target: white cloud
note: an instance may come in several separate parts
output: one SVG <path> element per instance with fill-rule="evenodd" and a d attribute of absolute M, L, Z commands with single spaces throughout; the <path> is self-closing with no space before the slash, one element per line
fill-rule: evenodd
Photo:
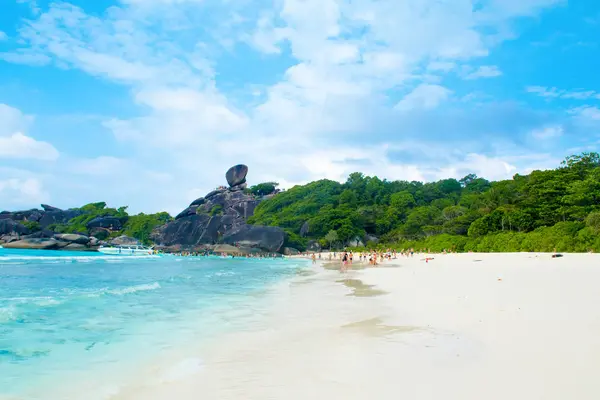
<path fill-rule="evenodd" d="M 569 112 L 579 118 L 586 119 L 592 121 L 600 121 L 600 108 L 592 106 L 582 106 L 580 107 L 572 108 Z"/>
<path fill-rule="evenodd" d="M 543 140 L 551 139 L 559 137 L 563 135 L 564 131 L 563 126 L 547 126 L 542 128 L 538 129 L 532 131 L 531 134 L 534 139 Z"/>
<path fill-rule="evenodd" d="M 434 61 L 430 63 L 429 63 L 427 67 L 428 70 L 433 71 L 441 71 L 446 72 L 451 70 L 455 68 L 456 66 L 457 65 L 453 62 L 441 61 Z"/>
<path fill-rule="evenodd" d="M 7 39 L 8 37 L 6 33 L 2 31 L 0 31 L 0 41 L 8 40 Z"/>
<path fill-rule="evenodd" d="M 533 86 L 529 86 L 525 88 L 528 93 L 532 93 L 545 98 L 558 98 L 580 100 L 596 99 L 600 99 L 600 93 L 590 90 L 583 90 L 579 89 L 573 90 L 560 90 L 555 87 Z"/>
<path fill-rule="evenodd" d="M 497 157 L 490 157 L 482 154 L 468 153 L 464 159 L 456 162 L 450 167 L 440 169 L 437 173 L 437 178 L 440 179 L 451 177 L 458 179 L 463 177 L 470 173 L 474 173 L 478 176 L 483 177 L 489 180 L 494 180 L 509 179 L 518 171 L 518 167 L 501 158 Z"/>
<path fill-rule="evenodd" d="M 33 121 L 33 117 L 22 114 L 19 110 L 4 104 L 0 104 L 0 159 L 4 158 L 15 159 L 32 159 L 48 161 L 55 161 L 59 156 L 58 151 L 49 143 L 35 140 L 21 132 L 28 129 Z"/>
<path fill-rule="evenodd" d="M 32 177 L 15 177 L 6 179 L 0 179 L 0 203 L 5 210 L 12 210 L 39 206 L 39 204 L 47 202 L 50 198 L 42 183 L 39 179 Z"/>
<path fill-rule="evenodd" d="M 502 72 L 500 70 L 497 66 L 480 66 L 479 68 L 465 76 L 465 79 L 472 80 L 482 78 L 489 78 L 501 76 Z"/>
<path fill-rule="evenodd" d="M 38 141 L 19 132 L 7 137 L 0 137 L 0 159 L 4 158 L 23 159 L 33 159 L 50 161 L 54 161 L 59 157 L 59 153 L 51 144 L 42 141 Z"/>
<path fill-rule="evenodd" d="M 450 96 L 452 92 L 443 86 L 430 84 L 421 84 L 411 92 L 404 97 L 396 106 L 397 109 L 403 111 L 409 111 L 415 109 L 431 109 L 436 107 Z"/>
<path fill-rule="evenodd" d="M 345 174 L 358 170 L 394 179 L 433 179 L 438 172 L 414 163 L 393 161 L 382 155 L 386 140 L 376 136 L 390 118 L 409 118 L 411 113 L 393 113 L 386 97 L 391 90 L 409 92 L 397 105 L 398 110 L 431 110 L 450 98 L 452 91 L 438 82 L 438 74 L 485 56 L 508 35 L 499 33 L 512 18 L 531 15 L 557 2 L 550 0 L 493 1 L 474 12 L 471 1 L 408 0 L 362 0 L 347 2 L 328 0 L 285 0 L 263 3 L 270 8 L 257 12 L 255 2 L 223 2 L 212 0 L 128 0 L 102 14 L 88 15 L 81 9 L 66 3 L 54 3 L 38 18 L 23 25 L 18 33 L 25 46 L 12 53 L 0 55 L 6 61 L 37 64 L 53 62 L 63 68 L 72 68 L 129 87 L 133 101 L 143 110 L 137 118 L 111 118 L 103 123 L 130 153 L 128 161 L 107 157 L 81 161 L 80 172 L 100 177 L 107 170 L 140 172 L 140 166 L 149 165 L 158 172 L 140 178 L 138 196 L 158 208 L 180 209 L 193 199 L 173 199 L 173 193 L 197 194 L 224 182 L 223 174 L 229 166 L 241 162 L 249 164 L 251 181 L 276 180 L 292 184 L 320 178 L 345 179 Z M 249 103 L 224 91 L 216 61 L 225 52 L 235 51 L 236 42 L 248 43 L 268 57 L 284 57 L 285 68 L 274 83 L 251 82 L 251 91 L 261 93 Z M 456 161 L 456 172 L 477 164 L 471 158 Z M 473 72 L 483 77 L 500 71 L 489 65 Z M 165 196 L 156 196 L 156 179 L 162 180 Z M 490 156 L 488 164 L 506 171 L 503 163 Z M 82 181 L 79 188 L 94 193 L 92 185 Z M 370 146 L 359 145 L 367 136 Z"/>

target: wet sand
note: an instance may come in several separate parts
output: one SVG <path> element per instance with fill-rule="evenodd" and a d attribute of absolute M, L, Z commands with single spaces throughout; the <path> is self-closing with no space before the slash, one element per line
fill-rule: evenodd
<path fill-rule="evenodd" d="M 266 309 L 258 309 L 254 325 L 151 366 L 142 375 L 146 378 L 111 398 L 123 400 L 209 399 L 288 400 L 322 399 L 381 400 L 411 399 L 490 400 L 562 400 L 566 399 L 593 400 L 600 398 L 600 381 L 596 378 L 600 365 L 600 257 L 593 255 L 569 255 L 555 260 L 546 254 L 464 254 L 460 255 L 435 255 L 427 264 L 421 256 L 384 262 L 380 267 L 352 270 L 346 273 L 318 266 L 311 266 L 292 280 L 271 290 L 272 304 Z M 182 364 L 183 360 L 201 360 L 201 367 L 184 371 L 173 378 L 165 379 L 173 367 Z"/>

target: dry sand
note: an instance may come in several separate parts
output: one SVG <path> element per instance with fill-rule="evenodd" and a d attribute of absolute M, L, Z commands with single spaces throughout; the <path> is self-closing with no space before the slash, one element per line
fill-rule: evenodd
<path fill-rule="evenodd" d="M 600 398 L 600 289 L 600 256 L 566 254 L 563 258 L 552 259 L 549 254 L 524 254 L 485 254 L 433 255 L 434 259 L 426 264 L 419 255 L 383 263 L 380 267 L 352 270 L 345 274 L 318 266 L 273 289 L 271 307 L 258 309 L 252 329 L 237 332 L 177 356 L 159 366 L 148 366 L 153 378 L 145 380 L 112 398 L 155 400 L 171 399 L 250 400 L 342 399 L 347 400 L 387 399 L 504 400 L 595 400 Z M 199 365 L 192 360 L 202 360 L 201 367 L 188 369 L 185 363 Z"/>

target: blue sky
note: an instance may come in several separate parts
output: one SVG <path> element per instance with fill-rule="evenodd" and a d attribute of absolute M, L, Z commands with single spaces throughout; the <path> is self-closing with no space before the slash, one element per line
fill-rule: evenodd
<path fill-rule="evenodd" d="M 600 131 L 600 51 L 600 3 L 590 0 L 153 0 L 4 0 L 0 17 L 0 210 L 36 207 L 42 202 L 65 208 L 103 200 L 114 206 L 128 205 L 133 212 L 177 211 L 223 182 L 226 168 L 241 162 L 250 166 L 249 184 L 275 179 L 285 187 L 322 178 L 344 180 L 349 173 L 359 171 L 384 178 L 428 181 L 474 173 L 489 179 L 501 179 L 536 169 L 554 168 L 566 155 L 598 150 Z"/>

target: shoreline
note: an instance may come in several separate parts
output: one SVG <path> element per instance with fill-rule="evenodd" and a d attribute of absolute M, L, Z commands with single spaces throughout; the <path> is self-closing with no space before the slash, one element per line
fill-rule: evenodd
<path fill-rule="evenodd" d="M 595 372 L 600 365 L 600 313 L 594 305 L 600 300 L 596 285 L 600 272 L 595 265 L 600 257 L 592 254 L 582 254 L 556 259 L 537 253 L 469 253 L 438 256 L 427 264 L 418 257 L 391 260 L 388 264 L 344 273 L 309 264 L 306 273 L 280 283 L 278 291 L 270 296 L 271 303 L 255 321 L 254 329 L 244 329 L 219 337 L 201 352 L 202 367 L 189 376 L 169 382 L 138 386 L 111 398 L 117 400 L 196 399 L 200 392 L 205 398 L 234 399 L 314 399 L 340 398 L 361 400 L 370 398 L 395 399 L 400 395 L 412 399 L 524 399 L 597 399 L 600 394 Z"/>

